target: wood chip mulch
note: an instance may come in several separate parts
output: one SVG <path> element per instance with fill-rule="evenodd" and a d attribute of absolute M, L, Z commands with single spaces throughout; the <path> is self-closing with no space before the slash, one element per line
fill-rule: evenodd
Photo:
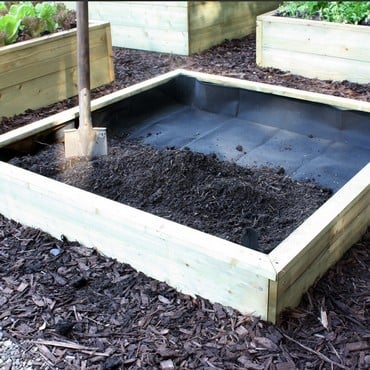
<path fill-rule="evenodd" d="M 252 316 L 242 315 L 231 308 L 211 303 L 200 297 L 191 297 L 178 293 L 164 283 L 149 278 L 126 265 L 118 263 L 78 244 L 67 240 L 57 240 L 40 231 L 23 226 L 0 216 L 0 335 L 17 343 L 23 348 L 22 355 L 34 369 L 253 369 L 283 370 L 304 369 L 370 369 L 370 229 L 320 281 L 305 294 L 299 307 L 288 310 L 282 315 L 279 325 L 272 325 Z M 262 69 L 255 65 L 255 35 L 238 40 L 228 41 L 201 54 L 185 57 L 115 48 L 116 82 L 92 93 L 96 97 L 179 67 L 292 87 L 370 101 L 370 86 L 354 84 L 348 82 L 336 83 L 303 78 L 272 69 Z M 6 131 L 76 105 L 76 99 L 69 99 L 55 105 L 16 116 L 1 119 L 2 132 Z"/>

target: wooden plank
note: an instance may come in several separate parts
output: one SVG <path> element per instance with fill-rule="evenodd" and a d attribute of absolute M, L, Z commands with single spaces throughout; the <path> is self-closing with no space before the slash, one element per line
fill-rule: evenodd
<path fill-rule="evenodd" d="M 183 6 L 177 6 L 166 4 L 159 5 L 154 2 L 149 5 L 144 2 L 134 4 L 128 0 L 123 2 L 104 2 L 104 6 L 96 2 L 89 3 L 89 17 L 94 20 L 109 21 L 113 29 L 115 26 L 165 30 L 168 32 L 176 31 L 177 32 L 187 32 L 187 21 L 186 14 L 187 8 Z"/>
<path fill-rule="evenodd" d="M 370 163 L 369 163 L 317 210 L 301 225 L 270 253 L 270 257 L 279 274 L 284 273 L 291 268 L 298 270 L 308 261 L 299 259 L 304 251 L 309 254 L 312 252 L 306 248 L 309 243 L 315 244 L 320 238 L 327 237 L 331 238 L 337 233 L 342 231 L 344 223 L 351 219 L 354 215 L 347 212 L 358 212 L 358 208 L 367 206 L 366 200 L 368 200 L 370 188 Z M 365 214 L 366 219 L 370 221 L 370 214 Z"/>
<path fill-rule="evenodd" d="M 222 42 L 226 39 L 233 39 L 242 37 L 255 31 L 256 23 L 256 16 L 262 13 L 277 7 L 279 3 L 275 1 L 259 2 L 249 2 L 231 1 L 225 2 L 209 1 L 199 2 L 189 7 L 189 52 L 193 53 L 201 51 Z"/>
<path fill-rule="evenodd" d="M 77 85 L 77 67 L 74 67 L 59 71 L 59 72 L 39 77 L 37 80 L 26 81 L 18 85 L 9 87 L 1 90 L 0 105 L 1 103 L 1 114 L 4 116 L 11 116 L 17 113 L 21 113 L 27 109 L 34 109 L 60 101 L 69 97 L 76 96 L 78 92 Z M 108 83 L 107 79 L 109 68 L 108 62 L 106 58 L 102 58 L 91 63 L 91 89 Z M 32 97 L 27 100 L 26 97 Z"/>
<path fill-rule="evenodd" d="M 158 30 L 147 28 L 128 27 L 128 26 L 121 27 L 116 26 L 112 31 L 112 39 L 113 45 L 128 48 L 144 50 L 177 54 L 184 55 L 188 55 L 188 47 L 187 42 L 188 34 L 185 32 L 174 32 L 176 31 L 169 32 L 165 30 Z"/>
<path fill-rule="evenodd" d="M 257 16 L 256 25 L 256 64 L 261 66 L 262 64 L 262 51 L 263 31 L 263 25 L 260 19 L 259 20 Z"/>
<path fill-rule="evenodd" d="M 257 17 L 261 30 L 257 39 L 257 54 L 256 58 L 257 64 L 263 67 L 272 67 L 311 78 L 340 81 L 345 80 L 364 84 L 370 82 L 370 49 L 363 46 L 367 44 L 370 37 L 370 28 L 365 26 L 334 23 L 273 16 L 271 12 Z"/>
<path fill-rule="evenodd" d="M 29 81 L 48 74 L 59 72 L 72 67 L 76 65 L 77 55 L 76 36 L 76 32 L 72 33 L 66 33 L 64 37 L 56 39 L 54 38 L 47 38 L 44 43 L 39 43 L 29 48 L 22 48 L 18 50 L 13 48 L 11 53 L 5 50 L 0 59 L 0 68 L 1 72 L 0 89 L 19 84 L 25 81 Z M 90 26 L 90 47 L 91 63 L 96 59 L 108 56 L 106 33 L 106 27 L 100 27 Z"/>
<path fill-rule="evenodd" d="M 260 65 L 264 67 L 271 67 L 276 68 L 306 77 L 311 78 L 318 78 L 324 80 L 333 80 L 338 81 L 345 80 L 365 84 L 370 82 L 370 63 L 356 60 L 349 60 L 345 58 L 338 58 L 313 54 L 283 50 L 264 48 L 262 52 L 262 63 L 260 60 Z"/>
<path fill-rule="evenodd" d="M 59 32 L 48 35 L 25 41 L 14 43 L 16 44 L 7 45 L 0 48 L 0 57 L 1 68 L 8 71 L 12 64 L 12 59 L 15 55 L 17 61 L 13 61 L 13 65 L 23 64 L 26 59 L 27 53 L 30 52 L 29 47 L 32 50 L 39 48 L 42 50 L 46 50 L 49 48 L 44 45 L 49 45 L 56 41 L 61 42 L 61 46 L 62 44 L 76 33 L 76 29 L 71 29 L 71 30 Z M 93 22 L 93 20 L 89 26 L 89 29 L 96 31 L 106 29 L 110 25 L 106 22 Z M 33 55 L 37 58 L 37 53 Z M 20 60 L 18 63 L 18 58 Z"/>
<path fill-rule="evenodd" d="M 89 15 L 90 19 L 110 22 L 112 33 L 112 42 L 114 46 L 153 51 L 188 55 L 188 34 L 187 1 L 170 1 L 166 2 L 160 1 L 146 2 L 128 1 L 122 2 L 113 1 L 104 3 L 104 5 L 98 2 L 89 2 Z M 70 2 L 68 8 L 75 8 L 75 2 Z"/>
<path fill-rule="evenodd" d="M 226 2 L 216 1 L 188 2 L 189 1 L 149 2 L 126 1 L 124 2 L 105 2 L 103 7 L 99 2 L 91 2 L 89 6 L 89 15 L 91 19 L 97 19 L 111 22 L 112 28 L 112 35 L 113 45 L 122 47 L 180 54 L 185 55 L 206 49 L 227 39 L 238 38 L 246 35 L 254 31 L 256 15 L 263 13 L 278 6 L 278 1 L 256 1 L 252 2 L 230 1 Z M 69 2 L 68 7 L 75 7 L 74 2 Z"/>
<path fill-rule="evenodd" d="M 278 285 L 278 280 L 269 280 L 269 294 L 268 301 L 267 316 L 266 321 L 268 321 L 274 324 L 278 322 L 279 316 L 279 314 L 277 310 L 278 304 L 278 291 L 277 293 Z"/>
<path fill-rule="evenodd" d="M 190 54 L 200 52 L 214 45 L 221 43 L 225 40 L 230 39 L 237 39 L 249 34 L 255 32 L 255 21 L 253 18 L 245 19 L 243 18 L 239 23 L 236 19 L 235 22 L 229 25 L 221 24 L 217 24 L 200 29 L 192 34 L 189 41 L 190 43 Z"/>
<path fill-rule="evenodd" d="M 114 58 L 112 40 L 111 30 L 111 26 L 105 28 L 105 39 L 104 39 L 100 42 L 105 45 L 106 50 L 107 62 L 107 67 L 109 75 L 108 80 L 112 82 L 115 80 Z M 95 75 L 91 72 L 89 73 L 93 76 Z M 90 55 L 90 61 L 92 58 L 90 53 Z"/>
<path fill-rule="evenodd" d="M 328 207 L 332 206 L 331 202 L 321 207 L 313 217 L 306 220 L 303 226 L 303 230 L 299 228 L 295 230 L 293 236 L 287 238 L 288 240 L 282 247 L 278 246 L 270 255 L 272 262 L 276 268 L 279 278 L 279 293 L 283 293 L 287 289 L 307 270 L 307 266 L 313 265 L 315 261 L 321 257 L 323 252 L 328 253 L 330 250 L 329 246 L 336 243 L 341 238 L 343 233 L 348 234 L 347 230 L 355 224 L 353 220 L 360 223 L 364 221 L 365 227 L 369 225 L 370 217 L 365 211 L 369 203 L 369 194 L 370 180 L 368 180 L 368 187 L 354 199 L 344 200 L 345 209 L 339 211 L 335 208 L 328 214 L 323 213 Z M 284 265 L 283 262 L 287 255 L 293 256 L 288 263 Z M 328 222 L 323 222 L 323 216 L 327 217 Z M 297 244 L 297 235 L 299 235 L 300 244 Z M 280 256 L 284 254 L 285 258 Z M 333 201 L 337 200 L 336 196 Z M 358 238 L 362 235 L 357 235 Z M 340 253 L 340 250 L 335 251 Z"/>
<path fill-rule="evenodd" d="M 19 141 L 38 134 L 38 133 L 58 127 L 70 122 L 77 118 L 79 114 L 79 108 L 77 106 L 51 116 L 5 133 L 0 135 L 0 148 L 3 148 Z M 102 108 L 120 101 L 124 99 L 155 87 L 167 82 L 173 78 L 179 75 L 179 71 L 175 70 L 153 78 L 101 97 L 91 101 L 91 110 L 93 111 Z"/>
<path fill-rule="evenodd" d="M 229 26 L 234 26 L 234 23 L 239 23 L 242 28 L 244 27 L 243 22 L 251 23 L 255 25 L 256 20 L 256 16 L 278 7 L 279 1 L 251 1 L 247 2 L 241 1 L 203 1 L 201 2 L 192 2 L 189 6 L 189 30 L 196 32 L 197 31 L 202 31 L 202 29 L 219 24 L 223 26 L 226 31 Z"/>
<path fill-rule="evenodd" d="M 301 296 L 313 283 L 318 278 L 344 254 L 349 247 L 360 238 L 370 224 L 370 162 L 299 227 L 268 255 L 278 274 L 278 284 L 276 296 L 277 302 L 277 313 L 287 306 L 294 306 L 299 300 Z"/>
<path fill-rule="evenodd" d="M 71 46 L 67 48 L 61 47 L 62 53 L 61 55 L 56 55 L 54 59 L 51 54 L 49 57 L 44 54 L 32 62 L 20 67 L 13 70 L 5 74 L 1 82 L 1 90 L 3 95 L 5 89 L 14 87 L 20 90 L 24 84 L 29 82 L 35 84 L 34 80 L 37 79 L 47 77 L 52 80 L 52 76 L 62 76 L 65 71 L 76 69 L 77 50 Z M 104 43 L 100 42 L 101 38 L 100 37 L 91 44 L 90 50 L 91 76 L 92 82 L 96 77 L 97 72 L 101 76 L 102 76 L 105 83 L 111 82 L 111 76 L 106 72 L 111 70 L 111 59 Z M 60 79 L 56 77 L 54 83 L 60 83 Z M 104 67 L 104 61 L 107 65 L 100 71 L 96 68 L 100 68 Z M 58 49 L 57 45 L 54 45 L 51 50 Z M 32 52 L 29 58 L 33 58 Z M 110 76 L 110 78 L 104 77 L 104 75 Z"/>
<path fill-rule="evenodd" d="M 275 279 L 275 274 L 267 255 L 164 219 L 76 188 L 43 177 L 5 163 L 0 163 L 0 212 L 5 216 L 27 225 L 41 229 L 58 238 L 63 234 L 70 240 L 77 240 L 86 246 L 95 248 L 103 254 L 128 264 L 150 276 L 167 283 L 186 294 L 200 295 L 213 301 L 232 306 L 244 313 L 252 313 L 267 318 L 268 279 Z"/>
<path fill-rule="evenodd" d="M 19 48 L 18 44 L 10 45 L 0 49 L 0 92 L 1 116 L 9 116 L 23 112 L 27 109 L 35 109 L 77 95 L 77 61 L 76 30 L 72 30 L 20 43 Z M 114 78 L 114 72 L 113 59 L 109 27 L 109 23 L 93 23 L 90 34 L 91 87 L 94 88 L 112 82 Z"/>
<path fill-rule="evenodd" d="M 264 35 L 262 43 L 263 48 L 283 50 L 308 54 L 323 55 L 327 57 L 333 57 L 341 59 L 347 59 L 369 63 L 370 59 L 370 48 L 364 47 L 364 45 L 368 44 L 370 39 L 370 31 L 369 27 L 362 26 L 352 27 L 343 29 L 336 27 L 332 28 L 329 22 L 310 22 L 294 25 L 281 22 L 277 23 L 269 21 L 263 23 L 263 29 Z M 363 32 L 358 32 L 358 27 L 362 27 Z M 331 40 L 330 44 L 327 40 Z"/>
<path fill-rule="evenodd" d="M 349 248 L 363 235 L 370 223 L 370 163 L 353 178 L 323 206 L 318 210 L 276 248 L 270 254 L 271 260 L 278 272 L 277 282 L 271 282 L 268 319 L 272 321 L 277 320 L 279 313 L 287 307 L 293 307 L 298 304 L 305 291 L 333 265 L 338 261 L 345 252 Z"/>
<path fill-rule="evenodd" d="M 272 310 L 270 318 L 270 311 L 268 315 L 271 321 L 275 318 L 274 322 L 278 321 L 278 316 L 285 308 L 297 306 L 301 300 L 303 294 L 320 278 L 326 273 L 328 269 L 336 263 L 351 246 L 353 246 L 366 231 L 369 226 L 364 217 L 362 217 L 357 222 L 349 223 L 346 229 L 336 241 L 332 243 L 328 249 L 323 249 L 321 255 L 307 267 L 304 273 L 296 278 L 292 285 L 282 293 L 277 289 L 275 314 Z M 368 200 L 367 206 L 363 210 L 364 213 L 370 214 L 370 204 Z M 278 279 L 277 285 L 280 286 L 280 280 Z"/>
<path fill-rule="evenodd" d="M 336 23 L 334 22 L 319 21 L 303 19 L 290 17 L 284 17 L 274 16 L 275 11 L 271 11 L 264 14 L 258 15 L 258 19 L 265 21 L 272 22 L 280 24 L 284 24 L 286 23 L 294 25 L 300 25 L 303 23 L 315 27 L 316 24 L 319 23 L 325 27 L 333 28 L 339 30 L 345 30 L 349 32 L 358 32 L 362 34 L 363 30 L 362 26 L 359 26 L 351 24 Z M 365 25 L 364 28 L 368 28 Z"/>
<path fill-rule="evenodd" d="M 128 3 L 133 6 L 137 6 L 141 5 L 148 6 L 157 6 L 159 7 L 163 6 L 188 8 L 188 1 L 126 1 L 124 2 Z M 76 2 L 74 1 L 68 1 L 64 3 L 68 9 L 76 9 Z M 105 1 L 104 3 L 99 6 L 104 8 L 104 6 L 109 3 L 111 4 L 115 4 L 118 2 L 116 1 Z M 89 10 L 90 8 L 90 3 L 89 5 Z"/>

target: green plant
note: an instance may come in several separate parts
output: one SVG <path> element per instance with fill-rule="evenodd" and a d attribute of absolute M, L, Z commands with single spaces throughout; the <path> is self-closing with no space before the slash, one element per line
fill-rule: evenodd
<path fill-rule="evenodd" d="M 22 20 L 18 20 L 13 16 L 9 14 L 5 14 L 4 16 L 0 17 L 0 31 L 2 32 L 3 36 L 3 43 L 5 44 L 9 44 L 15 42 L 18 36 L 18 30 Z"/>
<path fill-rule="evenodd" d="M 71 10 L 67 10 L 64 4 L 49 2 L 28 1 L 24 2 L 8 2 L 0 1 L 0 45 L 13 43 L 19 40 L 38 37 L 46 33 L 50 33 L 54 32 L 59 28 L 68 29 L 76 25 L 76 17 L 75 12 Z"/>
<path fill-rule="evenodd" d="M 38 37 L 44 33 L 47 29 L 47 24 L 45 20 L 41 18 L 29 16 L 25 16 L 22 20 L 23 31 L 29 36 L 32 38 L 34 38 Z"/>
<path fill-rule="evenodd" d="M 331 22 L 357 24 L 368 24 L 370 17 L 370 1 L 284 1 L 279 7 L 276 14 L 280 16 L 296 17 L 301 18 L 323 20 Z"/>
<path fill-rule="evenodd" d="M 9 12 L 8 14 L 12 16 L 17 20 L 22 20 L 23 17 L 28 16 L 32 17 L 36 15 L 36 13 L 34 5 L 30 2 L 25 2 L 23 3 L 10 5 Z"/>
<path fill-rule="evenodd" d="M 67 10 L 67 9 L 64 4 L 58 3 L 60 4 L 56 4 L 56 13 L 54 18 L 57 23 L 58 27 L 64 29 L 68 29 L 76 26 L 76 15 L 75 11 L 71 10 Z"/>
<path fill-rule="evenodd" d="M 347 2 L 329 2 L 328 6 L 323 9 L 323 18 L 328 21 L 342 23 L 351 23 L 356 24 L 360 23 L 363 19 L 369 18 L 370 12 L 370 2 L 359 2 L 353 1 Z"/>
<path fill-rule="evenodd" d="M 35 9 L 37 17 L 44 20 L 46 25 L 46 30 L 51 33 L 55 31 L 56 25 L 55 16 L 57 13 L 57 6 L 51 4 L 46 2 L 42 2 L 44 3 L 37 3 L 35 7 Z"/>

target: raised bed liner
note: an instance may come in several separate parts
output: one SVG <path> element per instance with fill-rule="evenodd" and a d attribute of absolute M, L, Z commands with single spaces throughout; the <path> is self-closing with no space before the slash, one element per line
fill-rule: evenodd
<path fill-rule="evenodd" d="M 344 110 L 322 104 L 237 88 L 219 86 L 198 80 L 194 77 L 180 76 L 164 84 L 110 106 L 94 115 L 94 121 L 97 125 L 104 124 L 116 134 L 128 134 L 133 138 L 141 138 L 146 143 L 158 148 L 174 147 L 179 148 L 186 148 L 207 154 L 214 153 L 221 159 L 235 162 L 243 166 L 264 165 L 272 167 L 283 167 L 288 175 L 297 180 L 314 180 L 322 186 L 337 190 L 367 164 L 370 158 L 370 134 L 369 113 Z"/>
<path fill-rule="evenodd" d="M 0 212 L 6 216 L 31 226 L 39 227 L 57 237 L 64 235 L 129 264 L 152 277 L 165 281 L 185 293 L 196 294 L 233 307 L 245 313 L 253 313 L 274 322 L 285 307 L 297 305 L 304 291 L 333 264 L 363 234 L 370 223 L 370 103 L 262 84 L 178 70 L 93 101 L 93 123 L 98 126 L 107 125 L 108 132 L 140 139 L 158 148 L 175 147 L 206 153 L 215 153 L 218 157 L 244 166 L 255 165 L 284 168 L 288 175 L 299 180 L 313 179 L 320 185 L 334 190 L 334 195 L 275 249 L 267 255 L 112 201 L 68 186 L 1 162 Z M 75 108 L 0 136 L 1 155 L 11 148 L 18 147 L 30 137 L 37 135 L 43 139 L 57 128 L 75 123 L 78 110 Z"/>

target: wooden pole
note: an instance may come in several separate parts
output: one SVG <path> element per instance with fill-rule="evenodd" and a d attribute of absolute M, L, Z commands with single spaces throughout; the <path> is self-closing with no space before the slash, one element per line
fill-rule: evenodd
<path fill-rule="evenodd" d="M 77 40 L 78 62 L 78 72 L 79 106 L 80 122 L 79 131 L 81 143 L 84 149 L 84 153 L 88 152 L 88 146 L 91 139 L 92 130 L 91 111 L 90 73 L 89 39 L 88 20 L 88 0 L 77 1 Z"/>
<path fill-rule="evenodd" d="M 66 157 L 79 156 L 85 156 L 90 158 L 107 154 L 107 147 L 106 128 L 102 127 L 98 128 L 92 128 L 91 109 L 90 74 L 89 38 L 88 15 L 88 0 L 77 1 L 77 49 L 78 79 L 79 113 L 79 126 L 78 130 L 74 129 L 70 130 L 65 130 L 65 153 Z"/>

